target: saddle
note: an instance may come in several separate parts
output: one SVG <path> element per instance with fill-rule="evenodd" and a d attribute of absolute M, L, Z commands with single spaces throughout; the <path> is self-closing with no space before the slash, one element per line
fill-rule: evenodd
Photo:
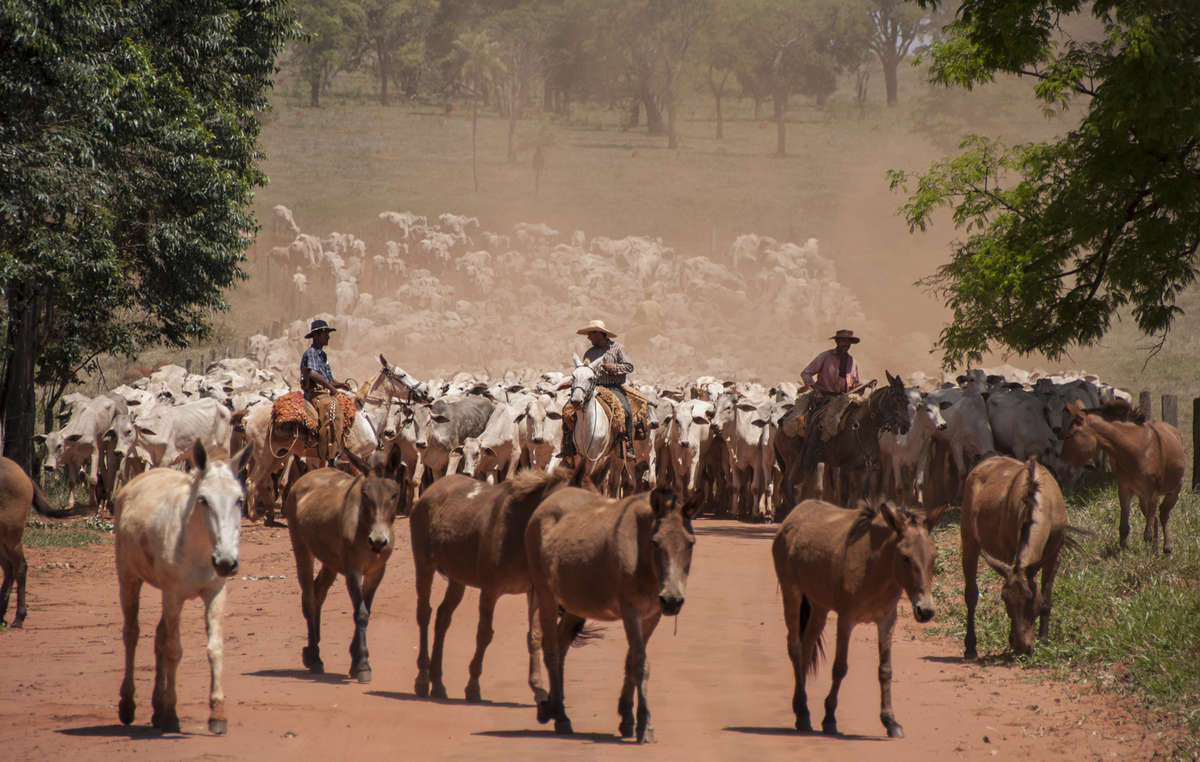
<path fill-rule="evenodd" d="M 597 400 L 608 416 L 613 441 L 623 441 L 626 429 L 625 413 L 620 401 L 608 387 L 597 386 L 594 393 Z M 623 386 L 634 420 L 634 436 L 638 439 L 646 439 L 649 429 L 647 420 L 648 402 L 645 396 L 627 386 Z M 573 430 L 578 411 L 576 404 L 568 402 L 563 408 L 562 412 L 564 424 Z"/>
<path fill-rule="evenodd" d="M 847 394 L 825 396 L 810 392 L 800 396 L 796 403 L 781 420 L 780 427 L 783 433 L 788 436 L 811 436 L 815 434 L 820 441 L 824 443 L 833 439 L 839 431 L 842 419 L 850 408 L 860 402 L 851 395 Z"/>
<path fill-rule="evenodd" d="M 294 436 L 303 438 L 305 446 L 317 449 L 319 458 L 327 460 L 344 442 L 344 432 L 352 426 L 356 408 L 354 399 L 340 392 L 335 394 L 340 414 L 339 420 L 329 419 L 324 427 L 321 426 L 321 416 L 315 406 L 299 390 L 284 395 L 274 400 L 272 408 L 272 427 L 277 430 L 290 432 Z"/>

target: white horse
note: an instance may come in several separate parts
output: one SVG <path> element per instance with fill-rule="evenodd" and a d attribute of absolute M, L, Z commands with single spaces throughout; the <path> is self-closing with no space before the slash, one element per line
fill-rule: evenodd
<path fill-rule="evenodd" d="M 211 670 L 209 731 L 221 735 L 227 730 L 221 679 L 223 655 L 222 617 L 225 599 L 225 579 L 236 571 L 244 490 L 237 477 L 250 451 L 245 447 L 230 461 L 210 461 L 202 445 L 193 447 L 195 469 L 190 473 L 159 467 L 134 477 L 115 495 L 115 545 L 121 604 L 124 618 L 125 671 L 120 690 L 119 718 L 126 726 L 134 720 L 134 656 L 139 634 L 138 615 L 142 582 L 147 582 L 162 591 L 162 615 L 155 636 L 155 685 L 152 696 L 152 725 L 166 732 L 180 732 L 176 707 L 176 673 L 182 653 L 179 624 L 183 601 L 200 595 L 206 606 L 207 652 Z"/>
<path fill-rule="evenodd" d="M 586 460 L 584 475 L 601 487 L 605 493 L 614 497 L 619 496 L 626 472 L 625 464 L 618 456 L 608 415 L 595 396 L 598 367 L 603 358 L 598 358 L 590 363 L 583 362 L 577 355 L 573 355 L 574 364 L 568 401 L 576 406 L 577 414 L 572 434 L 578 456 Z"/>

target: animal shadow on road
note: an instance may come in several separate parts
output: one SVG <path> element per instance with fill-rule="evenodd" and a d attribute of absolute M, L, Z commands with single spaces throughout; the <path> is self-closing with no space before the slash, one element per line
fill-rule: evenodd
<path fill-rule="evenodd" d="M 468 701 L 464 698 L 423 698 L 411 692 L 381 691 L 367 691 L 366 695 L 377 696 L 394 700 L 405 701 L 411 701 L 449 705 L 489 707 L 494 708 L 505 708 L 536 709 L 535 705 L 527 703 L 494 701 L 484 699 L 479 701 Z"/>
<path fill-rule="evenodd" d="M 161 729 L 149 726 L 135 725 L 108 724 L 69 728 L 64 728 L 54 731 L 63 735 L 79 737 L 112 738 L 127 738 L 133 740 L 153 740 L 157 739 L 174 740 L 196 734 L 185 732 L 164 733 Z"/>
<path fill-rule="evenodd" d="M 698 536 L 704 536 L 708 535 L 740 539 L 771 539 L 778 533 L 778 524 L 749 524 L 733 526 L 718 526 L 706 525 L 702 516 L 693 523 L 693 532 Z"/>
<path fill-rule="evenodd" d="M 1015 664 L 1016 660 L 1011 653 L 999 653 L 991 655 L 982 655 L 974 659 L 968 659 L 962 656 L 929 655 L 920 657 L 922 661 L 943 664 L 967 664 L 981 667 L 998 666 L 1011 666 Z"/>
<path fill-rule="evenodd" d="M 828 735 L 819 731 L 805 732 L 798 731 L 790 727 L 784 726 L 767 727 L 759 726 L 728 726 L 722 729 L 727 732 L 733 732 L 751 735 L 774 736 L 802 736 L 826 738 L 847 741 L 888 741 L 887 737 L 879 736 L 869 736 L 839 733 L 832 735 Z"/>
<path fill-rule="evenodd" d="M 335 684 L 347 683 L 351 682 L 349 676 L 343 673 L 313 673 L 306 669 L 266 669 L 242 674 L 249 676 L 306 680 L 312 682 Z"/>
<path fill-rule="evenodd" d="M 497 738 L 528 739 L 561 740 L 602 744 L 629 745 L 637 745 L 631 740 L 624 740 L 615 734 L 576 732 L 569 734 L 557 734 L 552 729 L 542 730 L 525 729 L 527 730 L 497 730 L 476 732 L 472 735 Z"/>

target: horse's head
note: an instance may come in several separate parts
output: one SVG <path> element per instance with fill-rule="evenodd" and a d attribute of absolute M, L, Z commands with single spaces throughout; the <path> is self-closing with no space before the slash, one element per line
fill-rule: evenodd
<path fill-rule="evenodd" d="M 875 411 L 880 431 L 891 431 L 902 435 L 907 433 L 911 424 L 911 416 L 908 393 L 900 377 L 891 375 L 889 371 L 884 371 L 889 385 L 871 395 L 870 402 Z"/>
<path fill-rule="evenodd" d="M 597 367 L 601 357 L 592 363 L 585 363 L 576 356 L 574 358 L 575 366 L 571 374 L 571 384 L 568 400 L 577 405 L 582 405 L 592 398 L 597 382 Z"/>
<path fill-rule="evenodd" d="M 934 603 L 931 589 L 936 548 L 930 534 L 947 506 L 939 507 L 922 516 L 896 506 L 886 500 L 879 508 L 879 512 L 897 536 L 896 550 L 893 573 L 911 602 L 915 619 L 923 624 L 934 617 Z"/>
<path fill-rule="evenodd" d="M 1019 550 L 1017 560 L 1011 565 L 992 557 L 984 551 L 980 551 L 984 560 L 1002 579 L 1001 597 L 1004 602 L 1011 623 L 1010 627 L 1009 644 L 1014 653 L 1020 655 L 1033 654 L 1035 641 L 1035 622 L 1042 605 L 1041 593 L 1034 578 L 1037 571 L 1021 568 L 1019 558 Z"/>
<path fill-rule="evenodd" d="M 244 468 L 249 457 L 250 447 L 245 447 L 229 460 L 210 460 L 204 447 L 197 441 L 193 448 L 193 460 L 196 467 L 195 500 L 188 510 L 200 510 L 213 548 L 211 559 L 213 567 L 220 576 L 226 577 L 237 571 L 241 520 L 244 501 L 244 488 L 237 476 Z"/>
<path fill-rule="evenodd" d="M 389 395 L 400 397 L 399 391 L 404 390 L 408 402 L 417 401 L 427 401 L 431 399 L 428 383 L 421 382 L 398 366 L 391 366 L 381 353 L 379 359 L 381 363 L 382 370 L 375 383 L 371 385 L 371 391 L 382 384 L 387 384 Z"/>
<path fill-rule="evenodd" d="M 699 500 L 684 505 L 679 497 L 671 490 L 660 487 L 650 493 L 649 498 L 654 518 L 650 539 L 652 564 L 659 583 L 658 598 L 664 614 L 677 616 L 684 602 L 695 538 L 690 522 L 699 509 Z"/>

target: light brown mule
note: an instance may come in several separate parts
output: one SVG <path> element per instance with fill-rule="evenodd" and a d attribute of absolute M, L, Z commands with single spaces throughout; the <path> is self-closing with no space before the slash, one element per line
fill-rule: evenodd
<path fill-rule="evenodd" d="M 474 657 L 471 661 L 465 695 L 468 701 L 481 701 L 480 678 L 485 652 L 493 636 L 492 622 L 495 605 L 501 595 L 523 593 L 529 597 L 529 684 L 539 702 L 547 697 L 539 666 L 541 633 L 534 616 L 529 573 L 524 544 L 526 522 L 544 497 L 567 485 L 573 473 L 562 467 L 552 473 L 530 470 L 519 471 L 513 479 L 493 486 L 460 474 L 445 475 L 427 488 L 414 506 L 410 520 L 411 542 L 415 568 L 419 638 L 418 672 L 414 689 L 420 697 L 446 698 L 443 680 L 443 652 L 445 637 L 452 617 L 468 586 L 480 589 L 479 616 Z M 432 660 L 428 642 L 432 581 L 436 570 L 446 575 L 448 585 L 435 622 Z"/>
<path fill-rule="evenodd" d="M 1181 491 L 1186 461 L 1181 436 L 1177 428 L 1164 422 L 1137 420 L 1129 421 L 1107 420 L 1101 411 L 1086 409 L 1078 401 L 1069 401 L 1067 407 L 1073 419 L 1066 432 L 1067 439 L 1077 437 L 1093 438 L 1096 445 L 1110 456 L 1116 476 L 1120 509 L 1120 547 L 1125 550 L 1130 529 L 1129 515 L 1131 498 L 1136 495 L 1145 520 L 1144 539 L 1151 550 L 1157 550 L 1158 532 L 1161 524 L 1164 553 L 1171 553 L 1172 544 L 1168 528 L 1168 519 Z"/>
<path fill-rule="evenodd" d="M 966 477 L 960 524 L 966 613 L 965 658 L 976 658 L 975 610 L 978 600 L 977 570 L 979 554 L 1003 579 L 1002 595 L 1011 624 L 1009 642 L 1014 653 L 1026 655 L 1034 651 L 1034 620 L 1040 616 L 1037 639 L 1047 640 L 1052 604 L 1052 591 L 1067 530 L 1067 514 L 1064 500 L 1057 482 L 1048 470 L 1031 457 L 1026 463 L 1004 456 L 996 456 L 978 463 Z M 1042 574 L 1040 592 L 1036 579 L 1039 568 Z"/>
<path fill-rule="evenodd" d="M 353 476 L 334 468 L 321 468 L 305 473 L 292 485 L 285 502 L 284 511 L 293 548 L 302 596 L 302 609 L 307 624 L 308 644 L 302 651 L 303 664 L 313 673 L 322 673 L 324 668 L 319 652 L 321 610 L 329 589 L 338 574 L 343 574 L 352 605 L 355 631 L 350 648 L 351 661 L 350 676 L 364 683 L 372 680 L 366 636 L 372 603 L 394 546 L 393 525 L 400 493 L 399 485 L 391 479 L 368 471 L 367 465 L 348 451 L 343 452 L 364 475 Z M 321 571 L 313 578 L 314 559 L 321 561 Z"/>
<path fill-rule="evenodd" d="M 525 541 L 543 637 L 543 653 L 550 680 L 550 698 L 538 705 L 538 722 L 555 721 L 555 733 L 568 734 L 573 731 L 564 706 L 564 663 L 567 647 L 579 635 L 586 619 L 622 620 L 628 644 L 624 683 L 618 704 L 619 732 L 623 738 L 635 735 L 634 689 L 637 693 L 636 735 L 638 742 L 653 741 L 647 697 L 649 673 L 645 647 L 662 615 L 676 616 L 683 605 L 695 538 L 690 524 L 700 506 L 698 501 L 684 506 L 671 490 L 660 488 L 619 500 L 605 498 L 571 487 L 553 494 L 539 506 L 528 522 Z M 557 614 L 560 605 L 564 613 L 559 621 Z"/>
<path fill-rule="evenodd" d="M 3 582 L 0 588 L 0 625 L 4 624 L 11 592 L 15 582 L 17 594 L 16 612 L 11 627 L 21 628 L 27 615 L 26 594 L 27 565 L 24 554 L 22 542 L 24 530 L 31 505 L 44 515 L 53 515 L 43 496 L 20 466 L 13 460 L 0 456 L 0 566 L 3 570 Z"/>
<path fill-rule="evenodd" d="M 877 625 L 882 722 L 890 738 L 904 737 L 901 725 L 894 719 L 891 696 L 891 641 L 901 594 L 908 594 L 917 622 L 928 622 L 934 614 L 931 586 L 936 551 L 930 533 L 946 508 L 942 505 L 924 517 L 885 503 L 876 508 L 846 509 L 815 499 L 798 504 L 782 523 L 773 543 L 774 564 L 782 593 L 788 650 L 795 676 L 793 703 L 797 730 L 812 731 L 805 688 L 808 673 L 815 670 L 817 649 L 829 611 L 837 612 L 837 643 L 832 686 L 826 700 L 822 731 L 828 734 L 838 733 L 835 716 L 840 685 L 847 672 L 848 645 L 852 630 L 858 623 L 873 622 Z"/>

